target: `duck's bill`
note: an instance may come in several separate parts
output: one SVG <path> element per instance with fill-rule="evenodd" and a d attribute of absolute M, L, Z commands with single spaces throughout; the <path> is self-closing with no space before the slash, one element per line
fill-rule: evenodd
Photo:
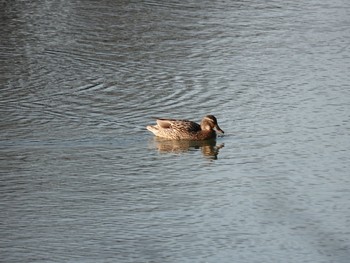
<path fill-rule="evenodd" d="M 224 134 L 224 131 L 218 126 L 216 126 L 216 130 L 221 133 Z"/>

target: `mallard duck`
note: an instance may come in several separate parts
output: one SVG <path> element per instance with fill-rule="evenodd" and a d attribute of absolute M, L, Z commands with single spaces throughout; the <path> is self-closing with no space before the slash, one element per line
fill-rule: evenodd
<path fill-rule="evenodd" d="M 217 119 L 212 115 L 206 115 L 202 120 L 200 125 L 194 122 L 187 120 L 166 119 L 160 118 L 156 118 L 157 125 L 153 126 L 147 126 L 147 129 L 152 132 L 156 136 L 174 140 L 206 140 L 216 138 L 216 133 L 214 129 L 221 133 L 225 132 L 218 127 Z"/>

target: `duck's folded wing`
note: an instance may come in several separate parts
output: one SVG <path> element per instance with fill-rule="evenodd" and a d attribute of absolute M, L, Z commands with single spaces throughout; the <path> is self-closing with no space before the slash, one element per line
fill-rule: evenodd
<path fill-rule="evenodd" d="M 165 128 L 170 128 L 175 130 L 191 132 L 196 132 L 201 130 L 201 129 L 200 125 L 194 122 L 188 120 L 184 120 L 166 119 L 157 119 L 157 124 L 162 128 L 167 129 Z"/>
<path fill-rule="evenodd" d="M 156 121 L 158 126 L 165 129 L 167 128 L 171 128 L 171 127 L 176 120 L 172 119 L 167 119 L 157 118 L 157 120 Z"/>

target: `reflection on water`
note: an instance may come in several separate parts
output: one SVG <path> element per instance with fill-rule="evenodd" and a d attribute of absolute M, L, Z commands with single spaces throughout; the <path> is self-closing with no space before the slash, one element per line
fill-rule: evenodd
<path fill-rule="evenodd" d="M 187 140 L 169 140 L 157 137 L 155 137 L 153 141 L 154 146 L 159 152 L 164 153 L 182 153 L 187 152 L 193 150 L 200 150 L 204 157 L 215 160 L 218 158 L 219 150 L 224 147 L 224 143 L 217 145 L 216 140 L 195 141 Z"/>

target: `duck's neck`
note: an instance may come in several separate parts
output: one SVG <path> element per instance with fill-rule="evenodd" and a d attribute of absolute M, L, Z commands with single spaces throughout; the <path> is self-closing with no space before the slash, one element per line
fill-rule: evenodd
<path fill-rule="evenodd" d="M 216 138 L 216 134 L 215 130 L 211 129 L 205 129 L 207 130 L 203 130 L 199 132 L 198 136 L 199 138 L 197 139 L 204 140 Z"/>

